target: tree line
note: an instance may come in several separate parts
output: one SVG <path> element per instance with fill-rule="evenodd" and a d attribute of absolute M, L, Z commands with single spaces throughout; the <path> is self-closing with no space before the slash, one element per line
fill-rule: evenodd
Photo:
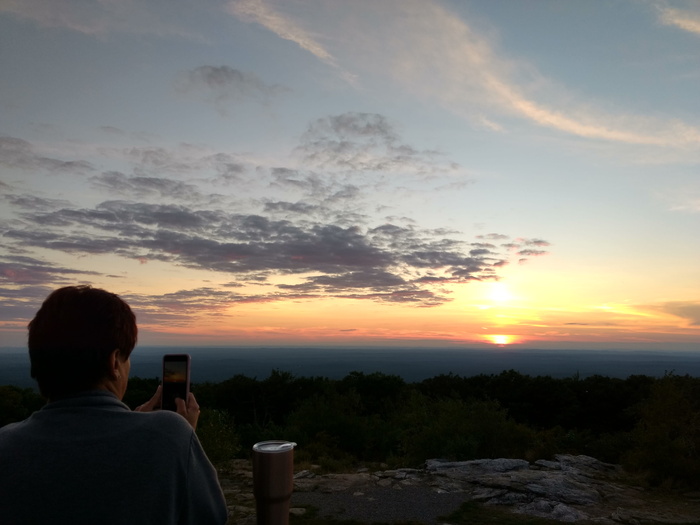
<path fill-rule="evenodd" d="M 661 378 L 637 375 L 623 379 L 599 376 L 556 379 L 549 376 L 530 376 L 511 370 L 489 375 L 461 376 L 448 373 L 411 384 L 392 374 L 353 372 L 338 380 L 321 377 L 299 377 L 275 369 L 265 380 L 239 375 L 218 383 L 207 382 L 191 385 L 203 410 L 197 432 L 205 449 L 214 463 L 237 457 L 246 457 L 255 442 L 267 439 L 286 439 L 297 442 L 296 460 L 318 464 L 330 471 L 379 461 L 395 466 L 418 466 L 429 457 L 462 460 L 503 457 L 547 460 L 557 453 L 586 454 L 606 462 L 619 463 L 646 476 L 650 484 L 697 486 L 700 482 L 700 378 L 668 374 Z M 9 386 L 0 386 L 0 426 L 23 419 L 45 403 L 33 390 Z M 124 402 L 133 408 L 149 399 L 159 382 L 159 378 L 131 378 Z"/>

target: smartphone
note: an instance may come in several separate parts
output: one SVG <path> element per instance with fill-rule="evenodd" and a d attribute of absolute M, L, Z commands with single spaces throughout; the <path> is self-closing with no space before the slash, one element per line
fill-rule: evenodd
<path fill-rule="evenodd" d="M 191 359 L 189 354 L 165 354 L 163 358 L 162 402 L 162 409 L 167 410 L 176 411 L 175 398 L 180 398 L 187 401 L 190 387 L 190 365 Z"/>

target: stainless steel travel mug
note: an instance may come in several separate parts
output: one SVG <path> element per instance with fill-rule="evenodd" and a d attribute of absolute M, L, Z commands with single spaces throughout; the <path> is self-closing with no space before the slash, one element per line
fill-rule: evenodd
<path fill-rule="evenodd" d="M 289 512 L 291 495 L 293 491 L 294 473 L 293 451 L 296 443 L 276 440 L 256 443 L 253 447 L 253 491 L 256 501 L 257 525 L 287 525 L 289 521 Z"/>

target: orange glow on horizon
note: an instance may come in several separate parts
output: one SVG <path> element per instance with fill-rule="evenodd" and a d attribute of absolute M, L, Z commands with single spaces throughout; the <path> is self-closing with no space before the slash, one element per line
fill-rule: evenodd
<path fill-rule="evenodd" d="M 527 294 L 518 293 L 518 304 L 490 304 L 483 300 L 490 289 L 485 283 L 483 289 L 475 289 L 475 297 L 461 296 L 456 301 L 431 308 L 416 308 L 410 304 L 387 304 L 357 299 L 340 299 L 320 297 L 292 301 L 240 302 L 221 305 L 204 302 L 200 305 L 190 303 L 188 311 L 170 307 L 160 319 L 157 311 L 144 308 L 139 323 L 142 344 L 212 345 L 307 345 L 311 344 L 371 346 L 414 345 L 418 346 L 481 345 L 512 348 L 522 345 L 555 344 L 580 345 L 610 343 L 655 342 L 664 338 L 697 341 L 698 329 L 685 318 L 661 308 L 643 307 L 628 303 L 600 302 L 589 305 L 533 305 L 524 298 Z M 25 328 L 17 326 L 13 335 L 20 346 Z M 498 287 L 499 297 L 506 298 L 503 287 Z"/>

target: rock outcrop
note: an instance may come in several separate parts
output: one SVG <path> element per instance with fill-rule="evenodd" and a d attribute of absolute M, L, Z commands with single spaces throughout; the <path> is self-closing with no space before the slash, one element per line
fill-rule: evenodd
<path fill-rule="evenodd" d="M 533 464 L 523 460 L 503 459 L 469 461 L 452 463 L 430 460 L 426 463 L 427 471 L 433 475 L 431 483 L 439 490 L 463 490 L 471 499 L 491 505 L 504 505 L 510 507 L 514 512 L 571 522 L 595 518 L 600 519 L 604 516 L 593 516 L 585 510 L 596 508 L 619 497 L 623 491 L 613 480 L 620 477 L 622 471 L 619 467 L 600 462 L 591 457 L 559 455 L 555 461 L 538 461 Z"/>
<path fill-rule="evenodd" d="M 436 518 L 450 514 L 466 501 L 475 501 L 485 505 L 502 507 L 512 512 L 570 522 L 584 521 L 606 525 L 636 525 L 697 523 L 700 513 L 700 495 L 668 498 L 632 485 L 621 467 L 601 462 L 589 456 L 557 455 L 553 461 L 540 460 L 533 463 L 517 459 L 490 459 L 454 462 L 435 459 L 426 461 L 424 467 L 372 471 L 365 469 L 352 473 L 318 475 L 312 470 L 302 470 L 295 475 L 295 493 L 292 499 L 293 512 L 302 513 L 305 505 L 317 506 L 321 515 L 370 522 L 414 521 L 420 523 L 445 523 Z M 231 523 L 254 523 L 254 502 L 246 490 L 229 488 L 229 495 L 236 495 Z M 247 470 L 240 478 L 248 483 L 252 476 Z M 232 480 L 222 479 L 225 493 Z"/>

